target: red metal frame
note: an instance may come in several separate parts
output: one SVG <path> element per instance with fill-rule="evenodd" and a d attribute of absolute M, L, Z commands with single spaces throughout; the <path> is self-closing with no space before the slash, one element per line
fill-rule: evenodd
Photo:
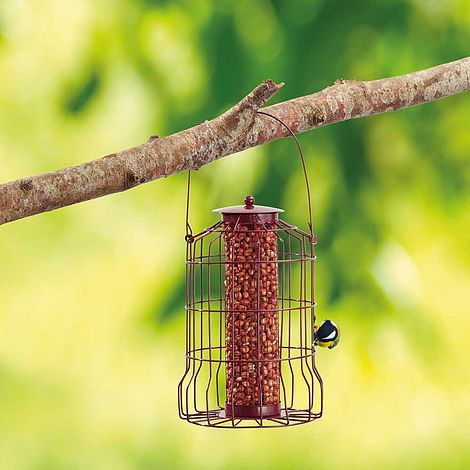
<path fill-rule="evenodd" d="M 232 369 L 243 360 L 226 360 L 225 331 L 227 314 L 233 329 L 234 313 L 226 310 L 224 282 L 226 270 L 235 265 L 236 261 L 230 262 L 225 258 L 224 233 L 233 221 L 231 217 L 224 220 L 187 239 L 186 264 L 186 369 L 178 387 L 179 416 L 191 423 L 202 426 L 233 428 L 278 427 L 297 425 L 310 422 L 322 416 L 323 408 L 323 383 L 315 364 L 315 349 L 313 345 L 313 336 L 315 320 L 314 283 L 315 237 L 281 220 L 276 220 L 271 228 L 267 228 L 264 221 L 254 213 L 249 219 L 256 218 L 263 233 L 270 232 L 275 233 L 278 243 L 278 271 L 279 359 L 269 361 L 278 363 L 280 378 L 280 403 L 271 405 L 260 404 L 241 407 L 226 403 L 225 372 L 228 363 L 232 363 Z M 259 308 L 251 311 L 259 318 L 264 309 Z M 254 269 L 258 269 L 262 261 L 250 261 Z M 260 344 L 260 329 L 257 327 L 257 344 Z M 262 357 L 249 362 L 267 362 Z M 239 219 L 234 225 L 241 224 Z"/>
<path fill-rule="evenodd" d="M 323 382 L 315 364 L 314 329 L 315 322 L 314 269 L 316 238 L 313 233 L 310 189 L 303 152 L 294 132 L 278 118 L 258 110 L 258 114 L 271 118 L 283 125 L 295 141 L 299 151 L 305 179 L 308 202 L 309 234 L 277 218 L 281 209 L 253 205 L 255 199 L 251 196 L 245 197 L 245 205 L 215 210 L 222 213 L 223 220 L 193 236 L 189 221 L 190 171 L 188 175 L 186 218 L 186 369 L 178 387 L 178 408 L 180 417 L 195 425 L 226 428 L 281 427 L 305 424 L 321 417 L 323 410 Z M 256 241 L 250 248 L 249 259 L 234 256 L 233 246 L 225 246 L 230 234 L 238 230 L 249 235 L 245 240 Z M 240 277 L 240 265 L 244 268 L 243 282 L 250 282 L 250 289 L 243 288 L 243 295 L 248 303 L 243 309 L 234 300 L 236 269 Z M 265 290 L 260 272 L 269 264 L 271 275 L 271 289 L 262 304 L 260 290 Z M 245 331 L 240 333 L 243 310 L 249 318 L 250 339 Z M 273 259 L 269 261 L 262 254 L 261 243 L 268 240 Z M 272 347 L 261 341 L 268 330 Z M 270 367 L 273 379 L 267 380 L 265 369 Z M 238 323 L 238 340 L 235 334 L 235 318 L 241 319 Z M 240 388 L 235 382 L 235 369 L 237 369 L 236 381 L 242 381 Z M 241 389 L 250 394 L 239 397 Z M 242 291 L 238 280 L 237 293 Z M 261 326 L 262 320 L 270 326 Z"/>

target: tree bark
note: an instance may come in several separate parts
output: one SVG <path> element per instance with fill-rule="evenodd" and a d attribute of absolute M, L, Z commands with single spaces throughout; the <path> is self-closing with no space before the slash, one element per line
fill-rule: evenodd
<path fill-rule="evenodd" d="M 277 122 L 256 112 L 261 109 L 284 121 L 294 132 L 299 133 L 344 120 L 392 111 L 436 100 L 470 90 L 470 57 L 452 62 L 409 74 L 367 82 L 339 79 L 331 86 L 319 92 L 280 103 L 267 108 L 262 108 L 283 84 L 278 85 L 270 80 L 263 82 L 237 104 L 220 116 L 191 128 L 166 137 L 153 136 L 145 143 L 83 164 L 44 174 L 21 179 L 0 185 L 0 224 L 125 190 L 147 182 L 189 169 L 197 169 L 219 158 L 286 136 L 288 132 Z"/>

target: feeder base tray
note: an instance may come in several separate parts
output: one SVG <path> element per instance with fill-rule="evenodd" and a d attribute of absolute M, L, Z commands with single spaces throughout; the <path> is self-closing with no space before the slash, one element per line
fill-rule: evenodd
<path fill-rule="evenodd" d="M 226 403 L 225 408 L 225 416 L 231 418 L 233 413 L 233 418 L 248 419 L 267 418 L 276 417 L 280 417 L 281 413 L 281 405 L 280 403 L 269 405 L 233 405 Z"/>

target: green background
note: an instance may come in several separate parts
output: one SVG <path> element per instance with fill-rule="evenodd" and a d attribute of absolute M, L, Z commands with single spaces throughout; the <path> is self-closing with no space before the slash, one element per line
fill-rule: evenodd
<path fill-rule="evenodd" d="M 225 431 L 195 427 L 177 419 L 176 387 L 184 368 L 184 173 L 115 195 L 0 227 L 0 467 L 6 469 L 293 468 L 435 468 L 458 469 L 470 467 L 470 318 L 469 314 L 470 140 L 470 96 L 461 95 L 399 112 L 337 124 L 301 136 L 312 184 L 315 230 L 319 238 L 316 286 L 319 318 L 332 317 L 342 326 L 342 341 L 336 350 L 319 352 L 317 362 L 326 384 L 325 417 L 318 422 L 290 429 Z M 3 182 L 83 162 L 143 142 L 152 134 L 166 135 L 218 115 L 266 78 L 287 83 L 272 102 L 282 101 L 325 88 L 338 78 L 375 79 L 414 71 L 467 56 L 470 39 L 470 5 L 468 0 L 427 1 L 249 0 L 232 1 L 80 0 L 0 0 L 0 178 Z M 196 230 L 216 222 L 211 208 L 240 203 L 245 194 L 254 193 L 259 203 L 284 207 L 286 220 L 306 228 L 307 217 L 302 176 L 294 144 L 286 139 L 215 162 L 194 175 L 191 222 Z"/>

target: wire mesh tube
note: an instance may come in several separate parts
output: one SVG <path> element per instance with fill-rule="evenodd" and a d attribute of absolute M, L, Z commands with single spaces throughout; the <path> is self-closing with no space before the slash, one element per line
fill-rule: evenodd
<path fill-rule="evenodd" d="M 280 411 L 280 378 L 279 361 L 280 357 L 279 338 L 277 240 L 275 224 L 255 223 L 248 224 L 226 224 L 224 234 L 226 263 L 225 280 L 226 326 L 226 415 L 238 418 L 279 416 Z"/>

